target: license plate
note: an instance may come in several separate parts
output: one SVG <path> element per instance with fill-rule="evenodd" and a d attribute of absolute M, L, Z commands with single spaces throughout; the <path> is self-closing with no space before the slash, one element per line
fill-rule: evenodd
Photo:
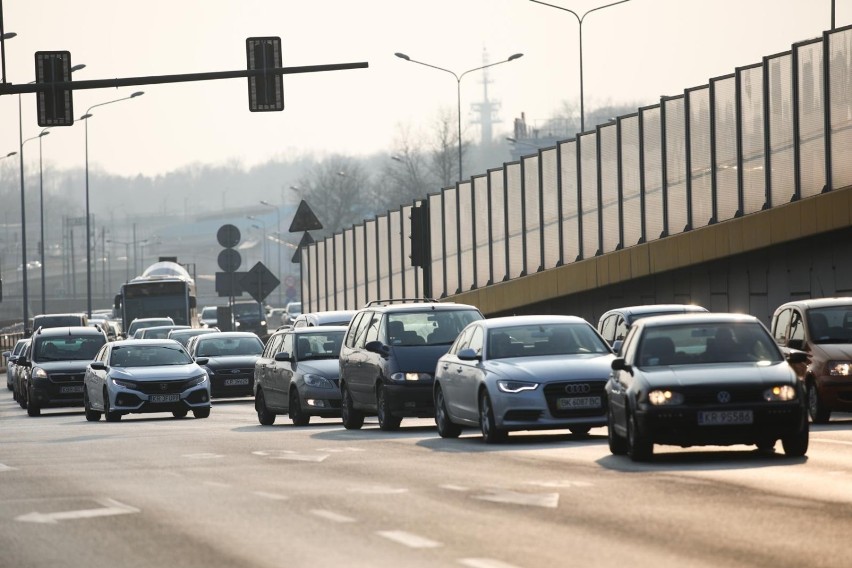
<path fill-rule="evenodd" d="M 235 378 L 233 379 L 225 379 L 224 386 L 230 386 L 249 385 L 249 378 Z"/>
<path fill-rule="evenodd" d="M 706 411 L 698 413 L 698 424 L 702 426 L 753 424 L 753 412 L 750 410 L 732 410 L 730 411 Z"/>
<path fill-rule="evenodd" d="M 162 395 L 149 395 L 149 402 L 160 403 L 178 402 L 180 399 L 180 394 L 164 394 Z"/>
<path fill-rule="evenodd" d="M 61 386 L 58 391 L 62 394 L 79 393 L 83 392 L 83 385 L 76 385 L 74 386 Z"/>
<path fill-rule="evenodd" d="M 561 398 L 557 399 L 557 408 L 561 410 L 588 409 L 600 408 L 602 405 L 601 396 L 592 396 L 590 397 L 579 397 Z"/>

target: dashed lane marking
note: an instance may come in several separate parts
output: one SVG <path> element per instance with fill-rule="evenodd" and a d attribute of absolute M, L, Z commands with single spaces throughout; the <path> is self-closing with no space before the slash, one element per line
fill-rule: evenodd
<path fill-rule="evenodd" d="M 559 500 L 559 493 L 526 493 L 510 491 L 494 491 L 487 494 L 478 495 L 474 495 L 473 498 L 490 502 L 528 506 L 534 506 L 546 508 L 557 508 Z"/>
<path fill-rule="evenodd" d="M 0 472 L 9 471 L 15 470 L 16 468 L 0 463 Z"/>
<path fill-rule="evenodd" d="M 459 559 L 458 563 L 469 568 L 517 568 L 516 566 L 497 560 L 485 558 L 467 558 L 463 559 Z"/>
<path fill-rule="evenodd" d="M 332 511 L 324 510 L 311 510 L 311 513 L 316 516 L 336 523 L 348 523 L 355 522 L 355 519 L 341 514 L 336 513 Z"/>
<path fill-rule="evenodd" d="M 252 493 L 256 496 L 272 500 L 286 500 L 290 498 L 284 495 L 260 491 L 256 491 Z"/>
<path fill-rule="evenodd" d="M 442 544 L 424 537 L 414 534 L 401 531 L 378 531 L 376 534 L 390 540 L 411 548 L 436 548 L 442 546 Z"/>

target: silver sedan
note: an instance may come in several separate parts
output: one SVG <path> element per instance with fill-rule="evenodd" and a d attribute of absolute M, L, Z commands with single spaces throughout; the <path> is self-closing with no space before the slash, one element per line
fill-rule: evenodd
<path fill-rule="evenodd" d="M 605 386 L 614 356 L 609 346 L 587 321 L 574 316 L 516 316 L 472 322 L 462 331 L 448 352 L 438 362 L 433 392 L 438 432 L 444 438 L 457 437 L 464 426 L 480 427 L 486 443 L 502 442 L 510 431 L 569 428 L 573 434 L 587 434 L 590 428 L 606 424 Z"/>

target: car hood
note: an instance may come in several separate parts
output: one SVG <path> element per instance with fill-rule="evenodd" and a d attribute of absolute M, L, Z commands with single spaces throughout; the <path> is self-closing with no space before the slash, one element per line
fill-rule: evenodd
<path fill-rule="evenodd" d="M 85 371 L 91 360 L 68 360 L 64 361 L 34 362 L 33 361 L 32 366 L 41 368 L 50 373 L 54 372 L 75 373 L 81 373 Z"/>
<path fill-rule="evenodd" d="M 174 365 L 143 367 L 133 367 L 127 368 L 115 367 L 111 367 L 110 374 L 113 378 L 125 378 L 140 381 L 149 380 L 158 381 L 176 379 L 184 379 L 199 375 L 205 372 L 197 365 L 194 363 L 185 365 Z"/>
<path fill-rule="evenodd" d="M 643 377 L 650 386 L 661 385 L 687 387 L 699 384 L 703 386 L 722 386 L 734 383 L 751 383 L 769 386 L 780 383 L 789 383 L 796 380 L 795 373 L 791 366 L 785 362 L 763 366 L 753 363 L 686 365 L 657 368 L 643 371 Z"/>
<path fill-rule="evenodd" d="M 524 357 L 490 360 L 485 363 L 486 368 L 497 375 L 518 380 L 528 380 L 534 382 L 554 382 L 566 380 L 593 379 L 607 380 L 611 372 L 611 363 L 615 356 L 609 353 L 604 354 L 589 354 L 531 357 Z"/>
<path fill-rule="evenodd" d="M 398 372 L 424 372 L 434 375 L 438 360 L 449 351 L 451 344 L 443 345 L 394 346 L 391 346 L 392 355 L 397 364 Z"/>
<path fill-rule="evenodd" d="M 238 368 L 253 368 L 260 355 L 241 355 L 239 356 L 222 356 L 209 358 L 208 362 L 205 366 L 211 369 Z"/>
<path fill-rule="evenodd" d="M 296 368 L 298 373 L 303 375 L 308 374 L 314 374 L 333 379 L 338 378 L 340 369 L 339 359 L 335 358 L 322 359 L 303 361 L 298 363 Z"/>
<path fill-rule="evenodd" d="M 815 344 L 811 343 L 811 348 L 814 356 L 824 360 L 852 360 L 852 344 L 842 344 L 838 343 L 834 344 Z"/>

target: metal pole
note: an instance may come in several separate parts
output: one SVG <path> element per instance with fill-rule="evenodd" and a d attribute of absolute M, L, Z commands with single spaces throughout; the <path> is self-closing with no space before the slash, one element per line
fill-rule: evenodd
<path fill-rule="evenodd" d="M 581 123 L 581 132 L 585 132 L 584 120 L 585 116 L 584 109 L 584 84 L 583 61 L 583 37 L 582 33 L 583 27 L 583 19 L 579 19 L 579 60 L 580 82 L 580 101 Z"/>
<path fill-rule="evenodd" d="M 457 77 L 457 92 L 458 114 L 458 154 L 459 176 L 459 180 L 463 180 L 462 167 L 462 139 L 461 116 L 461 111 L 460 88 L 461 77 Z"/>
<path fill-rule="evenodd" d="M 89 188 L 89 168 L 88 145 L 88 117 L 85 121 L 85 207 L 86 221 L 85 225 L 86 229 L 86 263 L 87 285 L 87 316 L 91 317 L 92 311 L 91 265 L 90 207 Z"/>
<path fill-rule="evenodd" d="M 41 284 L 41 307 L 42 313 L 47 313 L 46 306 L 45 259 L 44 249 L 45 245 L 44 218 L 43 180 L 42 145 L 42 138 L 47 129 L 44 129 L 39 137 L 39 165 L 40 187 L 40 240 Z"/>
<path fill-rule="evenodd" d="M 20 176 L 21 218 L 22 269 L 23 322 L 23 326 L 25 333 L 28 325 L 28 295 L 26 247 L 26 226 L 25 203 L 24 160 L 22 126 L 22 105 L 20 94 L 18 98 L 19 114 L 19 132 Z"/>

